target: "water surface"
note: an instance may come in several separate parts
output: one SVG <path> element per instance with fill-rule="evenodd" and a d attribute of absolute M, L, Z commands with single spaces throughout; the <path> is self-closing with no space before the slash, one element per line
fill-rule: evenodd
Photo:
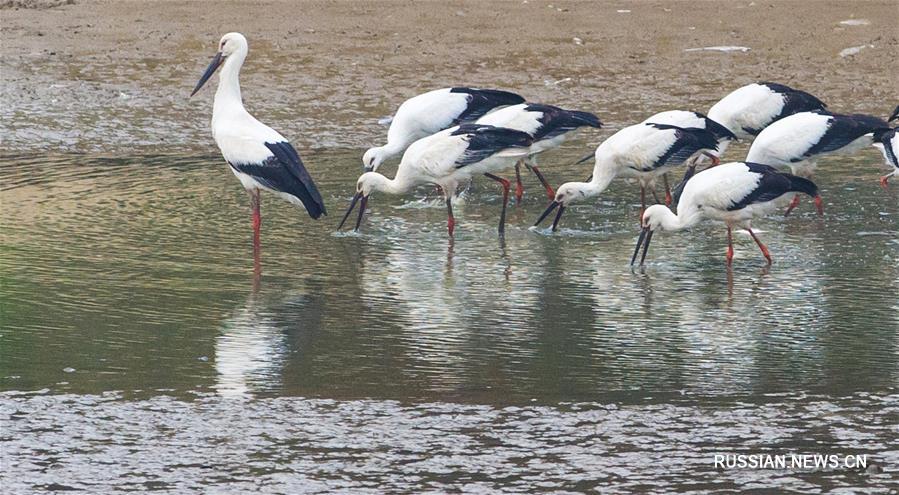
<path fill-rule="evenodd" d="M 264 197 L 261 277 L 254 276 L 248 199 L 218 156 L 6 155 L 0 160 L 2 215 L 0 374 L 4 482 L 19 492 L 69 487 L 98 492 L 132 489 L 200 490 L 232 482 L 234 489 L 271 491 L 500 490 L 676 489 L 680 491 L 785 487 L 804 492 L 848 486 L 883 492 L 898 471 L 899 302 L 899 187 L 885 192 L 876 185 L 881 165 L 875 150 L 850 159 L 823 160 L 818 177 L 828 214 L 819 220 L 806 200 L 791 218 L 772 217 L 756 224 L 776 261 L 768 269 L 748 235 L 738 234 L 733 270 L 724 265 L 725 236 L 722 226 L 709 223 L 681 233 L 657 235 L 644 270 L 627 266 L 638 231 L 638 186 L 619 180 L 595 202 L 570 208 L 558 233 L 528 229 L 547 203 L 536 180 L 527 176 L 525 204 L 510 207 L 506 237 L 496 236 L 500 197 L 491 181 L 477 181 L 457 209 L 456 240 L 445 236 L 445 210 L 425 189 L 402 199 L 376 194 L 360 234 L 334 233 L 358 172 L 358 150 L 303 153 L 321 188 L 331 215 L 316 223 L 288 203 Z M 870 454 L 877 467 L 867 472 L 715 471 L 712 455 L 735 452 Z M 556 184 L 584 176 L 584 166 L 570 166 L 586 145 L 577 141 L 545 158 L 547 178 Z"/>

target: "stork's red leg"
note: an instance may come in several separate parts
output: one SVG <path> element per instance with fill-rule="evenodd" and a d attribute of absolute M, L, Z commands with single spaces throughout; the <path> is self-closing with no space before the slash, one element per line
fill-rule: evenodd
<path fill-rule="evenodd" d="M 747 230 L 760 249 L 765 258 L 766 258 L 769 265 L 773 263 L 773 261 L 769 251 L 767 248 L 760 240 L 751 229 L 752 228 L 747 228 Z"/>
<path fill-rule="evenodd" d="M 260 201 L 260 193 L 259 189 L 254 189 L 249 192 L 251 200 L 252 214 L 252 222 L 254 234 L 253 239 L 253 243 L 254 251 L 258 251 L 260 247 L 261 214 Z"/>
<path fill-rule="evenodd" d="M 885 175 L 880 178 L 880 183 L 881 187 L 885 190 L 887 190 L 888 184 L 888 179 L 896 173 L 892 174 L 889 174 Z"/>
<path fill-rule="evenodd" d="M 484 175 L 489 178 L 500 183 L 503 188 L 503 201 L 501 213 L 498 230 L 500 234 L 504 234 L 504 227 L 509 193 L 511 185 L 509 181 L 505 179 L 489 173 L 485 173 Z"/>
<path fill-rule="evenodd" d="M 670 188 L 667 174 L 663 174 L 663 180 L 665 188 L 665 205 L 668 206 L 672 205 L 673 200 Z"/>
<path fill-rule="evenodd" d="M 454 232 L 455 220 L 453 214 L 451 199 L 451 195 L 447 194 L 445 198 L 448 214 L 447 227 L 449 236 L 453 237 Z"/>
<path fill-rule="evenodd" d="M 820 195 L 816 195 L 814 198 L 814 203 L 818 212 L 819 216 L 823 216 L 824 212 L 824 207 L 823 200 Z"/>
<path fill-rule="evenodd" d="M 796 194 L 793 199 L 790 203 L 787 209 L 784 214 L 785 217 L 789 215 L 794 208 L 799 204 L 800 200 L 800 195 Z"/>
<path fill-rule="evenodd" d="M 516 198 L 516 204 L 520 204 L 522 200 L 524 190 L 521 178 L 520 169 L 521 159 L 515 164 L 516 186 L 515 196 Z"/>
<path fill-rule="evenodd" d="M 548 197 L 551 201 L 555 199 L 555 192 L 552 186 L 548 182 L 543 175 L 536 165 L 530 165 L 526 164 L 527 168 L 532 171 L 544 187 L 547 193 Z"/>
<path fill-rule="evenodd" d="M 732 239 L 732 230 L 730 224 L 727 227 L 727 236 L 728 246 L 726 258 L 727 262 L 727 265 L 731 265 L 734 255 L 734 251 Z"/>

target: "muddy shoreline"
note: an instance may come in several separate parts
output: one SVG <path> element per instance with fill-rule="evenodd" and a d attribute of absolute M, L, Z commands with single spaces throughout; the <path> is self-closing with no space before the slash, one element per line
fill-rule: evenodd
<path fill-rule="evenodd" d="M 898 79 L 892 60 L 899 58 L 899 32 L 891 22 L 899 16 L 896 2 L 574 2 L 538 1 L 494 3 L 472 2 L 218 2 L 214 3 L 86 1 L 44 9 L 3 8 L 1 152 L 78 152 L 103 153 L 214 152 L 208 130 L 213 91 L 207 89 L 191 100 L 187 97 L 224 31 L 241 30 L 250 40 L 251 52 L 241 78 L 247 107 L 304 149 L 365 147 L 386 133 L 376 122 L 409 96 L 437 87 L 466 84 L 513 89 L 531 100 L 594 111 L 608 125 L 598 138 L 657 111 L 678 108 L 704 111 L 728 91 L 750 81 L 773 80 L 811 91 L 837 111 L 884 114 L 899 100 L 894 81 Z M 687 51 L 710 46 L 749 47 L 749 51 Z M 841 50 L 862 46 L 856 55 L 840 56 Z"/>

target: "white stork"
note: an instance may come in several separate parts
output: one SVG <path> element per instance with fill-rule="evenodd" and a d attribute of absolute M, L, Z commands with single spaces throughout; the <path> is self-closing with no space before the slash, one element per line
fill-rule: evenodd
<path fill-rule="evenodd" d="M 873 132 L 890 127 L 887 123 L 879 118 L 860 114 L 848 115 L 834 114 L 826 112 L 802 112 L 784 118 L 770 125 L 759 134 L 751 146 L 746 158 L 748 162 L 761 163 L 778 167 L 789 167 L 793 174 L 810 177 L 820 156 L 833 154 L 851 154 L 874 143 Z M 800 196 L 796 194 L 785 213 L 786 216 L 798 205 Z"/>
<path fill-rule="evenodd" d="M 899 175 L 899 144 L 899 126 L 891 129 L 883 129 L 876 131 L 873 135 L 874 143 L 873 145 L 881 151 L 887 165 L 893 168 L 892 172 L 885 175 L 880 178 L 880 184 L 886 190 L 888 179 L 893 176 Z M 899 118 L 899 107 L 898 105 L 889 118 L 890 122 Z"/>
<path fill-rule="evenodd" d="M 534 225 L 539 225 L 555 208 L 559 209 L 551 228 L 555 231 L 563 212 L 571 203 L 600 195 L 617 175 L 636 178 L 641 184 L 641 216 L 646 203 L 645 193 L 648 187 L 651 191 L 657 177 L 697 156 L 717 149 L 717 137 L 706 129 L 692 128 L 682 128 L 670 125 L 650 123 L 641 123 L 623 129 L 612 135 L 597 147 L 594 155 L 595 161 L 593 173 L 588 182 L 570 182 L 560 186 L 554 199 Z"/>
<path fill-rule="evenodd" d="M 323 200 L 312 178 L 305 168 L 297 152 L 282 135 L 260 122 L 247 112 L 243 106 L 239 82 L 239 72 L 248 52 L 247 39 L 241 33 L 231 32 L 221 38 L 218 51 L 190 95 L 197 93 L 218 68 L 222 67 L 218 88 L 215 94 L 211 126 L 214 139 L 230 168 L 250 195 L 253 212 L 254 246 L 258 251 L 261 224 L 260 201 L 260 190 L 267 190 L 294 204 L 302 204 L 314 220 L 326 213 Z"/>
<path fill-rule="evenodd" d="M 409 145 L 419 139 L 460 124 L 476 120 L 495 108 L 525 102 L 524 98 L 514 93 L 498 90 L 461 87 L 439 89 L 418 95 L 403 102 L 390 121 L 387 145 L 371 148 L 364 153 L 363 164 L 365 171 L 376 171 L 385 160 L 404 151 Z"/>
<path fill-rule="evenodd" d="M 760 82 L 741 87 L 727 95 L 710 108 L 708 117 L 728 128 L 740 139 L 748 139 L 759 134 L 766 127 L 776 121 L 795 113 L 825 109 L 826 105 L 813 95 L 784 85 L 770 82 Z M 719 153 L 725 153 L 722 148 Z"/>
<path fill-rule="evenodd" d="M 447 232 L 453 237 L 455 222 L 452 207 L 452 198 L 459 184 L 470 180 L 474 175 L 481 174 L 500 183 L 503 188 L 503 205 L 499 225 L 499 233 L 504 233 L 505 214 L 511 185 L 509 181 L 492 174 L 512 166 L 518 160 L 529 155 L 533 140 L 529 134 L 517 130 L 477 124 L 464 124 L 418 140 L 411 145 L 404 154 L 394 179 L 389 179 L 377 172 L 367 172 L 358 177 L 356 192 L 338 228 L 340 229 L 358 202 L 361 206 L 354 230 L 360 227 L 369 197 L 375 190 L 393 194 L 403 194 L 418 185 L 431 184 L 439 186 L 444 193 L 448 214 Z"/>
<path fill-rule="evenodd" d="M 476 123 L 513 129 L 528 133 L 534 139 L 529 156 L 515 164 L 516 180 L 516 201 L 520 202 L 524 193 L 520 175 L 520 164 L 522 163 L 534 173 L 546 190 L 549 198 L 554 198 L 555 193 L 538 168 L 535 155 L 560 146 L 571 133 L 581 127 L 600 128 L 602 124 L 597 116 L 589 112 L 566 110 L 554 106 L 534 103 L 521 103 L 496 110 L 478 119 Z"/>
<path fill-rule="evenodd" d="M 733 162 L 714 167 L 698 173 L 687 182 L 675 214 L 668 208 L 662 205 L 654 205 L 647 208 L 642 217 L 642 228 L 631 262 L 633 266 L 642 245 L 644 249 L 640 264 L 645 260 L 653 233 L 657 230 L 675 231 L 688 228 L 706 219 L 723 221 L 727 227 L 727 265 L 731 264 L 733 257 L 732 228 L 737 227 L 748 231 L 769 263 L 773 261 L 768 250 L 751 229 L 751 220 L 763 216 L 775 208 L 779 198 L 792 193 L 803 193 L 818 198 L 818 189 L 813 182 L 804 178 L 780 172 L 771 166 L 744 162 Z"/>

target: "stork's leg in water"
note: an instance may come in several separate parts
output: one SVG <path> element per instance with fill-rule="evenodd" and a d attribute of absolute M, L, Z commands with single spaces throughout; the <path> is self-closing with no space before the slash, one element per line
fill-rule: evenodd
<path fill-rule="evenodd" d="M 787 209 L 784 214 L 785 217 L 789 215 L 795 208 L 800 202 L 800 196 L 797 192 L 797 194 L 795 194 L 793 199 L 790 203 Z"/>
<path fill-rule="evenodd" d="M 669 184 L 668 177 L 667 173 L 663 175 L 663 179 L 665 190 L 665 205 L 668 206 L 672 205 L 673 200 Z"/>
<path fill-rule="evenodd" d="M 257 253 L 260 249 L 261 212 L 260 193 L 260 189 L 254 189 L 249 192 L 252 210 L 253 242 L 254 253 Z"/>
<path fill-rule="evenodd" d="M 772 258 L 768 249 L 760 240 L 751 229 L 752 228 L 748 228 L 746 229 L 752 237 L 767 260 L 768 264 L 772 264 Z"/>
<path fill-rule="evenodd" d="M 501 235 L 504 234 L 504 228 L 507 206 L 511 184 L 508 180 L 486 172 L 484 175 L 489 178 L 500 183 L 503 188 L 503 201 L 498 231 Z"/>
<path fill-rule="evenodd" d="M 532 171 L 544 187 L 546 191 L 548 196 L 551 201 L 555 199 L 555 192 L 551 185 L 550 185 L 536 165 L 537 164 L 532 163 L 528 163 L 526 160 L 525 165 L 530 171 Z"/>
<path fill-rule="evenodd" d="M 447 193 L 445 197 L 445 201 L 447 208 L 448 216 L 447 225 L 448 233 L 449 237 L 453 237 L 454 231 L 455 221 L 453 213 L 452 204 L 452 195 Z"/>
<path fill-rule="evenodd" d="M 730 225 L 727 225 L 727 235 L 728 247 L 726 257 L 727 265 L 731 265 L 734 255 L 734 251 L 732 239 L 732 229 Z"/>
<path fill-rule="evenodd" d="M 520 204 L 522 202 L 523 192 L 524 192 L 521 178 L 520 167 L 522 160 L 520 160 L 515 164 L 516 186 L 515 194 L 516 200 L 516 204 Z"/>

